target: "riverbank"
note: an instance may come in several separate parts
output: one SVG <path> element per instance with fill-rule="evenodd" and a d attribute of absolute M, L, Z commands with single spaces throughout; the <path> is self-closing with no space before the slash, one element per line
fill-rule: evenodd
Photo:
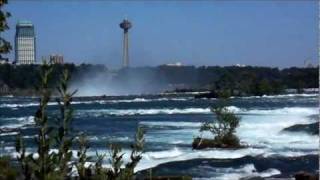
<path fill-rule="evenodd" d="M 130 98 L 135 99 L 133 98 L 146 97 L 151 98 L 174 97 L 189 97 L 197 99 L 205 98 L 210 99 L 214 99 L 218 97 L 218 95 L 216 94 L 212 94 L 212 92 L 208 91 L 197 91 L 179 92 L 172 91 L 168 92 L 161 93 L 139 94 L 134 94 L 126 95 L 128 94 L 111 95 L 103 94 L 99 95 L 95 95 L 89 96 L 85 95 L 77 94 L 74 98 L 81 100 L 90 100 L 109 99 Z M 304 89 L 302 93 L 298 93 L 294 91 L 293 92 L 289 91 L 288 92 L 269 95 L 258 95 L 260 96 L 252 95 L 240 96 L 234 95 L 236 96 L 230 96 L 230 98 L 244 98 L 265 97 L 298 96 L 305 96 L 316 95 L 318 94 L 318 90 L 317 88 L 313 88 L 311 89 Z M 19 90 L 11 91 L 8 93 L 4 94 L 0 94 L 0 97 L 37 97 L 39 96 L 39 92 L 33 89 L 26 89 L 24 90 Z M 53 92 L 53 97 L 60 95 L 56 92 Z"/>

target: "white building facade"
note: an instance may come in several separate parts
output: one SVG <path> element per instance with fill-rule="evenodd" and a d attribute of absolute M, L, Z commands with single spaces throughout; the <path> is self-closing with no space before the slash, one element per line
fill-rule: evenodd
<path fill-rule="evenodd" d="M 35 64 L 36 60 L 36 40 L 34 28 L 33 24 L 29 22 L 18 22 L 17 27 L 16 25 L 15 45 L 15 57 L 16 63 L 21 64 Z"/>

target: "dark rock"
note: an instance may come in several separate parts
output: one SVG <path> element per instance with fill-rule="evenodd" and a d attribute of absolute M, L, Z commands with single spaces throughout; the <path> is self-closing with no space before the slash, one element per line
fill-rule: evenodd
<path fill-rule="evenodd" d="M 283 131 L 294 132 L 305 132 L 310 134 L 315 135 L 319 134 L 319 122 L 315 122 L 317 123 L 305 124 L 297 124 L 283 129 Z"/>
<path fill-rule="evenodd" d="M 199 97 L 199 99 L 202 98 L 209 98 L 207 99 L 214 98 L 218 98 L 219 96 L 219 94 L 213 91 L 212 91 L 208 93 L 203 93 L 195 95 L 194 98 L 198 99 Z"/>
<path fill-rule="evenodd" d="M 155 176 L 157 177 L 145 178 L 145 180 L 191 180 L 192 178 L 193 177 L 185 176 Z"/>
<path fill-rule="evenodd" d="M 255 156 L 245 156 L 240 158 L 232 159 L 212 159 L 204 158 L 170 162 L 164 163 L 152 168 L 152 176 L 188 176 L 198 178 L 208 179 L 212 178 L 215 173 L 220 174 L 220 171 L 214 171 L 214 169 L 227 168 L 232 168 L 237 169 L 244 166 L 248 164 L 254 164 L 257 174 L 267 170 L 271 168 L 279 170 L 281 174 L 270 176 L 272 177 L 265 177 L 266 180 L 277 180 L 294 179 L 294 176 L 297 172 L 302 171 L 307 172 L 312 174 L 316 174 L 319 168 L 319 155 L 304 155 L 306 156 L 293 157 L 271 156 L 273 157 Z M 144 179 L 150 175 L 150 169 L 146 169 L 137 173 L 138 179 Z M 214 172 L 208 172 L 209 170 Z"/>
<path fill-rule="evenodd" d="M 225 148 L 236 149 L 244 147 L 242 146 L 241 146 L 237 137 L 235 136 L 231 136 L 233 137 L 229 137 L 229 138 L 222 142 L 215 139 L 197 138 L 195 138 L 192 144 L 192 148 L 195 149 L 215 148 Z"/>
<path fill-rule="evenodd" d="M 295 174 L 294 178 L 295 176 L 295 180 L 319 180 L 319 178 L 317 174 L 312 174 L 307 172 L 301 171 L 299 172 L 296 174 Z"/>

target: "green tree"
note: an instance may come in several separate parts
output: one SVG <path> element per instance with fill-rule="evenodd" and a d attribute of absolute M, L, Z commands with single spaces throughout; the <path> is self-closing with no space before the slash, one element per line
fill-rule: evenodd
<path fill-rule="evenodd" d="M 8 19 L 11 15 L 10 13 L 4 10 L 4 5 L 8 3 L 8 0 L 0 0 L 0 34 L 1 34 L 5 31 L 9 29 L 9 28 L 7 21 L 7 17 Z M 1 35 L 0 37 L 0 59 L 2 58 L 2 54 L 6 54 L 9 53 L 12 48 L 9 42 L 5 40 Z"/>
<path fill-rule="evenodd" d="M 43 64 L 41 71 L 41 81 L 42 83 L 40 89 L 41 94 L 40 103 L 39 107 L 34 117 L 36 125 L 38 129 L 38 135 L 36 139 L 38 157 L 31 156 L 32 160 L 32 164 L 34 171 L 34 176 L 39 179 L 49 179 L 49 178 L 58 175 L 53 174 L 56 167 L 53 160 L 54 153 L 50 153 L 54 139 L 52 136 L 53 128 L 49 126 L 48 121 L 49 119 L 47 111 L 48 104 L 50 100 L 52 91 L 49 88 L 49 82 L 52 69 L 48 64 Z"/>
<path fill-rule="evenodd" d="M 47 107 L 51 97 L 51 91 L 48 86 L 51 72 L 52 72 L 52 68 L 46 64 L 43 64 L 41 71 L 41 84 L 40 88 L 41 96 L 38 109 L 35 114 L 34 119 L 38 132 L 36 139 L 37 149 L 37 154 L 31 154 L 26 155 L 26 149 L 25 145 L 20 136 L 17 138 L 16 147 L 16 151 L 19 153 L 18 160 L 20 162 L 23 173 L 25 179 L 34 179 L 32 178 L 41 179 L 50 179 L 54 177 L 58 179 L 59 175 L 58 174 L 54 174 L 57 167 L 54 160 L 55 153 L 50 153 L 54 139 L 52 135 L 53 131 L 53 127 L 50 127 L 48 121 Z"/>
<path fill-rule="evenodd" d="M 210 122 L 206 122 L 201 126 L 200 131 L 207 131 L 211 132 L 214 136 L 214 141 L 220 144 L 227 144 L 225 145 L 231 144 L 235 144 L 233 143 L 239 144 L 239 140 L 237 136 L 234 134 L 236 129 L 239 125 L 240 118 L 233 113 L 233 112 L 229 110 L 225 107 L 216 107 L 218 108 L 213 108 L 212 111 L 216 116 L 216 121 Z"/>
<path fill-rule="evenodd" d="M 213 135 L 213 139 L 205 139 L 198 137 L 194 139 L 192 147 L 196 149 L 208 148 L 206 147 L 217 148 L 237 148 L 241 147 L 239 138 L 235 135 L 236 128 L 239 126 L 240 118 L 231 111 L 225 106 L 221 105 L 219 106 L 210 110 L 216 115 L 216 119 L 212 121 L 203 123 L 200 128 L 200 132 L 208 131 L 209 132 Z"/>
<path fill-rule="evenodd" d="M 59 126 L 58 133 L 58 134 L 55 139 L 59 148 L 58 154 L 57 155 L 57 159 L 59 163 L 59 174 L 63 177 L 67 177 L 69 173 L 70 174 L 72 169 L 71 168 L 68 164 L 71 160 L 72 154 L 71 148 L 73 139 L 74 138 L 71 134 L 70 129 L 73 118 L 73 110 L 71 106 L 72 97 L 76 92 L 77 91 L 69 92 L 68 91 L 68 82 L 70 78 L 69 74 L 67 70 L 66 69 L 63 73 L 60 85 L 58 88 L 58 91 L 60 95 L 60 99 L 56 99 L 57 102 L 60 108 L 60 119 L 57 120 L 58 128 Z"/>
<path fill-rule="evenodd" d="M 266 79 L 261 80 L 260 82 L 258 82 L 257 86 L 257 90 L 256 94 L 259 95 L 259 96 L 272 94 L 272 88 L 268 80 Z"/>

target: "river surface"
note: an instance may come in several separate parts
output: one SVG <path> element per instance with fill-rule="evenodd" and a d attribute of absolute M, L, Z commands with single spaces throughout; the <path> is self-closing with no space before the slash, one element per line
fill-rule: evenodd
<path fill-rule="evenodd" d="M 164 163 L 197 159 L 240 159 L 248 156 L 253 157 L 272 158 L 297 157 L 317 154 L 319 149 L 319 137 L 305 133 L 291 132 L 282 132 L 282 129 L 295 124 L 304 124 L 318 121 L 314 116 L 318 114 L 318 98 L 317 94 L 286 95 L 238 98 L 231 98 L 228 108 L 241 117 L 240 125 L 236 132 L 242 143 L 249 147 L 238 150 L 223 150 L 219 149 L 201 150 L 192 150 L 191 145 L 193 138 L 199 136 L 207 137 L 211 135 L 206 133 L 198 133 L 202 122 L 215 120 L 215 116 L 210 111 L 210 107 L 215 105 L 219 102 L 214 99 L 194 99 L 192 94 L 177 95 L 139 96 L 127 96 L 99 98 L 75 98 L 73 104 L 74 112 L 73 129 L 77 132 L 81 131 L 86 133 L 90 142 L 89 154 L 94 156 L 96 152 L 108 154 L 107 144 L 111 142 L 121 144 L 124 152 L 130 152 L 130 145 L 133 140 L 134 134 L 139 125 L 146 130 L 145 139 L 146 137 L 145 151 L 143 158 L 136 169 L 136 171 L 147 169 Z M 29 147 L 28 151 L 33 151 L 35 134 L 33 117 L 38 104 L 38 98 L 22 97 L 0 97 L 0 127 L 4 132 L 0 135 L 1 143 L 1 154 L 9 154 L 14 156 L 14 144 L 16 133 L 20 130 Z M 196 178 L 235 179 L 249 175 L 260 175 L 264 177 L 285 173 L 274 167 L 258 172 L 254 160 L 236 167 L 229 163 L 228 167 L 208 167 L 204 166 L 191 174 Z M 49 104 L 49 113 L 53 116 L 59 114 L 56 103 L 52 100 Z M 124 158 L 128 159 L 128 153 Z M 319 169 L 316 165 L 313 169 Z"/>

